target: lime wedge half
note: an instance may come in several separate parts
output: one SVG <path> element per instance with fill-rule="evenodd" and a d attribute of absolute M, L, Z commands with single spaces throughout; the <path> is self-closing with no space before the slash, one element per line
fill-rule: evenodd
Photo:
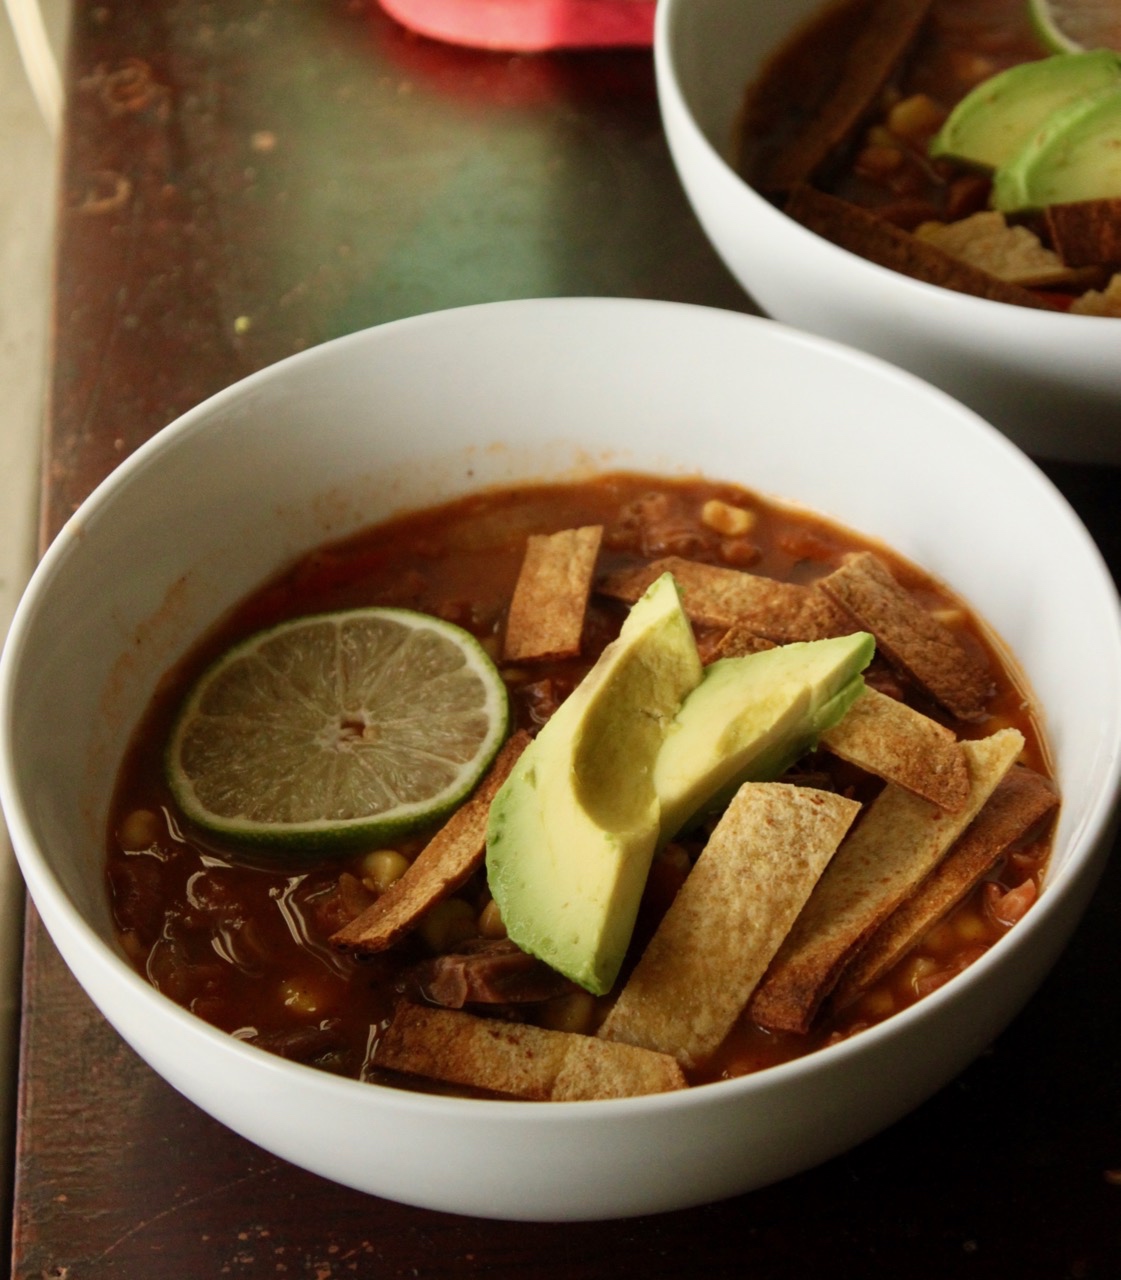
<path fill-rule="evenodd" d="M 200 828 L 239 843 L 290 850 L 337 849 L 383 842 L 441 818 L 470 792 L 495 755 L 508 729 L 508 701 L 502 678 L 484 650 L 468 632 L 433 617 L 400 609 L 370 608 L 298 618 L 252 636 L 226 653 L 203 674 L 190 692 L 174 726 L 167 755 L 168 782 L 186 817 Z"/>
<path fill-rule="evenodd" d="M 1054 52 L 1081 52 L 1096 49 L 1108 49 L 1121 52 L 1121 7 L 1116 0 L 1028 0 L 1031 18 L 1036 31 L 1047 47 Z"/>

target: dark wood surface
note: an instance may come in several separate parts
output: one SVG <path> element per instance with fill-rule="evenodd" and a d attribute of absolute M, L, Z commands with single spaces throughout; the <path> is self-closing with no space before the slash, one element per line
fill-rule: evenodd
<path fill-rule="evenodd" d="M 92 487 L 145 438 L 212 391 L 275 359 L 367 324 L 458 303 L 537 294 L 624 294 L 751 309 L 705 244 L 674 179 L 659 123 L 647 53 L 517 57 L 471 53 L 410 38 L 362 0 L 221 0 L 221 4 L 142 0 L 114 6 L 77 0 L 69 75 L 70 102 L 62 174 L 53 383 L 45 455 L 42 532 L 44 546 Z M 579 1225 L 507 1224 L 432 1213 L 362 1196 L 276 1160 L 225 1130 L 172 1091 L 122 1044 L 70 977 L 32 910 L 27 923 L 12 1272 L 23 1280 L 234 1277 L 655 1276 L 859 1277 L 863 1280 L 1112 1280 L 1121 1275 L 1121 865 L 1115 858 L 1076 938 L 1039 994 L 987 1054 L 921 1109 L 848 1155 L 779 1185 L 718 1205 L 643 1220 Z M 1047 468 L 1089 524 L 1115 570 L 1121 567 L 1117 471 L 1066 465 Z"/>

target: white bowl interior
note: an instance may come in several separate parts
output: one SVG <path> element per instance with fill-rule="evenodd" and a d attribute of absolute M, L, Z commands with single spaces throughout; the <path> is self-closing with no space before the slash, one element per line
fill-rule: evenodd
<path fill-rule="evenodd" d="M 662 0 L 657 15 L 655 50 L 659 95 L 670 148 L 687 194 L 706 233 L 734 275 L 767 314 L 786 323 L 867 350 L 934 383 L 982 414 L 1026 450 L 1044 456 L 1093 461 L 1121 461 L 1121 363 L 1116 357 L 1118 324 L 1098 317 L 1060 315 L 986 301 L 910 279 L 844 251 L 796 224 L 749 188 L 733 170 L 734 132 L 746 87 L 780 41 L 823 4 L 817 0 Z"/>
<path fill-rule="evenodd" d="M 1001 436 L 945 396 L 876 361 L 757 318 L 671 304 L 571 299 L 497 304 L 405 320 L 339 340 L 267 370 L 213 398 L 155 437 L 101 486 L 50 547 L 18 611 L 0 666 L 0 793 L 18 857 L 40 913 L 71 967 L 110 1020 L 161 1073 L 206 1109 L 268 1149 L 355 1187 L 433 1207 L 508 1217 L 594 1217 L 654 1211 L 744 1190 L 835 1153 L 911 1107 L 973 1056 L 1033 989 L 1074 923 L 1104 856 L 1117 785 L 1121 708 L 1121 632 L 1111 580 L 1082 525 L 1042 474 Z M 389 515 L 477 487 L 615 469 L 721 477 L 812 508 L 886 541 L 957 588 L 1015 652 L 1043 706 L 1065 797 L 1052 877 L 1039 908 L 970 973 L 884 1027 L 785 1069 L 668 1098 L 570 1106 L 456 1102 L 335 1080 L 232 1041 L 170 1004 L 129 971 L 112 942 L 101 855 L 110 792 L 124 747 L 160 676 L 230 605 L 299 552 Z M 543 1140 L 557 1153 L 544 1179 L 533 1146 Z M 480 1178 L 477 1143 L 497 1150 Z M 667 1142 L 682 1155 L 675 1170 L 660 1155 Z"/>

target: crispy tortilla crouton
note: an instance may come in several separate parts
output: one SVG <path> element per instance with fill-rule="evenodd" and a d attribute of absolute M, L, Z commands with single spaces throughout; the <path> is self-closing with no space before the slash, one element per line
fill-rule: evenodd
<path fill-rule="evenodd" d="M 780 642 L 826 638 L 851 631 L 843 612 L 811 587 L 783 582 L 739 570 L 670 556 L 640 567 L 610 574 L 596 587 L 601 593 L 633 604 L 660 574 L 670 571 L 679 587 L 685 612 L 693 623 L 729 628 L 739 623 L 768 640 Z"/>
<path fill-rule="evenodd" d="M 1072 313 L 1077 314 L 1116 318 L 1121 318 L 1121 271 L 1113 276 L 1103 290 L 1090 290 L 1074 300 L 1070 308 Z"/>
<path fill-rule="evenodd" d="M 1061 260 L 1072 267 L 1121 264 L 1121 199 L 1113 198 L 1052 205 L 1045 208 L 1044 217 L 1051 240 Z"/>
<path fill-rule="evenodd" d="M 1065 263 L 1054 251 L 1047 249 L 1031 230 L 1021 225 L 1009 225 L 1003 213 L 993 210 L 984 210 L 950 223 L 930 222 L 919 225 L 914 233 L 919 239 L 934 245 L 945 252 L 1004 281 L 1023 286 L 1054 286 L 1078 281 L 1080 273 Z"/>
<path fill-rule="evenodd" d="M 911 896 L 904 900 L 876 931 L 845 972 L 832 1000 L 837 1007 L 847 1006 L 917 944 L 928 929 L 958 904 L 1015 842 L 1023 838 L 1059 805 L 1059 795 L 1052 781 L 1022 765 L 1015 765 L 1004 777 L 977 816 L 944 859 Z"/>
<path fill-rule="evenodd" d="M 599 1031 L 599 1036 L 674 1055 L 686 1067 L 694 1067 L 713 1053 L 735 1022 L 859 809 L 859 804 L 832 793 L 780 783 L 747 783 L 736 793 Z"/>
<path fill-rule="evenodd" d="M 388 949 L 414 928 L 428 910 L 459 888 L 481 864 L 485 853 L 486 828 L 491 801 L 530 740 L 529 734 L 520 730 L 507 741 L 488 772 L 471 797 L 456 810 L 400 877 L 365 910 L 330 938 L 331 945 L 343 951 L 371 954 Z"/>
<path fill-rule="evenodd" d="M 965 756 L 953 731 L 899 701 L 868 686 L 836 726 L 821 735 L 820 745 L 833 754 L 881 778 L 890 781 L 944 809 L 954 811 L 961 808 L 969 794 L 970 780 Z"/>
<path fill-rule="evenodd" d="M 580 651 L 586 611 L 603 531 L 602 526 L 585 526 L 548 535 L 530 535 L 527 540 L 526 552 L 510 605 L 504 640 L 504 659 L 511 662 L 537 661 L 578 656 Z"/>
<path fill-rule="evenodd" d="M 767 639 L 742 623 L 736 623 L 727 629 L 709 648 L 704 657 L 705 664 L 721 659 L 746 656 L 775 647 L 775 642 Z"/>
<path fill-rule="evenodd" d="M 626 1097 L 686 1088 L 686 1079 L 674 1058 L 632 1046 L 604 1041 L 588 1036 L 401 1002 L 375 1050 L 375 1066 L 511 1097 L 541 1101 L 569 1101 Z"/>
<path fill-rule="evenodd" d="M 803 184 L 795 189 L 784 207 L 786 213 L 803 226 L 835 244 L 872 262 L 924 282 L 990 300 L 1039 309 L 1051 309 L 1048 303 L 1028 289 L 1002 280 L 889 223 L 874 213 Z"/>
<path fill-rule="evenodd" d="M 751 1016 L 762 1028 L 807 1033 L 819 1008 L 833 990 L 847 964 L 875 930 L 933 869 L 976 815 L 1023 748 L 1023 736 L 1015 729 L 1004 729 L 984 739 L 963 743 L 971 774 L 970 800 L 954 815 L 889 783 L 870 806 L 832 859 L 750 1003 Z"/>
<path fill-rule="evenodd" d="M 992 677 L 980 661 L 964 648 L 952 631 L 919 604 L 893 577 L 877 556 L 864 552 L 847 557 L 843 566 L 819 582 L 818 587 L 876 639 L 877 651 L 935 700 L 958 718 L 969 721 L 982 719 L 994 688 Z"/>

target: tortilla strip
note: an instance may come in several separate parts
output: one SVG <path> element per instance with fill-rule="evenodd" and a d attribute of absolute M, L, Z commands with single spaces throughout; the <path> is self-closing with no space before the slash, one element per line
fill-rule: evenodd
<path fill-rule="evenodd" d="M 1063 262 L 1072 267 L 1087 267 L 1121 263 L 1121 199 L 1113 198 L 1052 205 L 1045 208 L 1044 217 L 1051 241 Z"/>
<path fill-rule="evenodd" d="M 793 120 L 797 123 L 783 134 L 780 145 L 759 154 L 748 170 L 748 180 L 765 192 L 782 192 L 811 177 L 838 146 L 848 140 L 868 113 L 891 74 L 913 42 L 930 7 L 931 0 L 852 0 L 830 9 L 803 32 L 801 38 L 788 45 L 766 66 L 747 103 L 747 134 L 768 133 L 767 119 Z"/>
<path fill-rule="evenodd" d="M 588 1036 L 401 1002 L 375 1050 L 374 1065 L 517 1098 L 541 1101 L 570 1101 L 635 1096 L 681 1089 L 688 1083 L 674 1058 L 628 1045 L 611 1043 Z"/>
<path fill-rule="evenodd" d="M 684 610 L 693 623 L 730 628 L 739 623 L 768 640 L 779 642 L 819 639 L 839 635 L 851 630 L 843 611 L 811 587 L 774 580 L 747 572 L 670 556 L 634 569 L 623 570 L 606 576 L 597 587 L 598 592 L 633 604 L 654 580 L 664 572 L 670 572 L 680 588 Z"/>
<path fill-rule="evenodd" d="M 511 662 L 543 660 L 573 657 L 579 654 L 591 585 L 603 532 L 602 526 L 585 526 L 548 535 L 529 535 L 525 555 L 510 604 L 504 642 L 504 659 Z"/>
<path fill-rule="evenodd" d="M 866 630 L 875 636 L 877 651 L 950 712 L 963 720 L 979 720 L 986 714 L 986 703 L 994 691 L 993 680 L 984 666 L 963 647 L 951 630 L 923 607 L 898 584 L 880 560 L 866 551 L 847 557 L 842 567 L 818 583 L 819 588 Z"/>
<path fill-rule="evenodd" d="M 749 783 L 739 788 L 597 1034 L 602 1038 L 674 1055 L 685 1068 L 696 1066 L 715 1051 L 736 1020 L 860 808 L 858 803 L 833 793 L 779 783 Z"/>
<path fill-rule="evenodd" d="M 1041 309 L 1054 309 L 1029 289 L 1002 280 L 945 252 L 939 248 L 904 231 L 868 210 L 802 184 L 794 189 L 784 207 L 785 213 L 805 227 L 842 248 L 881 266 L 923 282 L 994 301 Z"/>
<path fill-rule="evenodd" d="M 704 656 L 705 664 L 719 659 L 745 656 L 776 647 L 774 642 L 763 637 L 743 623 L 735 623 L 724 632 Z"/>
<path fill-rule="evenodd" d="M 1022 736 L 1016 729 L 1004 729 L 984 739 L 963 743 L 971 774 L 971 790 L 966 806 L 952 815 L 890 783 L 867 809 L 822 876 L 750 1003 L 751 1018 L 766 1029 L 807 1033 L 822 1002 L 829 996 L 846 966 L 866 940 L 932 870 L 979 811 L 1024 746 Z"/>
<path fill-rule="evenodd" d="M 965 756 L 953 731 L 893 698 L 868 686 L 836 726 L 821 735 L 819 744 L 834 755 L 911 792 L 950 812 L 961 808 L 968 798 L 970 782 Z"/>
<path fill-rule="evenodd" d="M 1027 834 L 1060 803 L 1057 790 L 1050 780 L 1023 765 L 1015 765 L 1004 777 L 978 815 L 945 858 L 910 897 L 905 900 L 879 927 L 845 972 L 832 999 L 838 1008 L 849 1004 L 891 968 L 922 939 L 927 930 L 958 904 L 1015 842 Z"/>
<path fill-rule="evenodd" d="M 458 808 L 414 860 L 405 873 L 371 904 L 368 908 L 329 938 L 331 945 L 343 951 L 371 954 L 388 949 L 414 928 L 425 913 L 460 887 L 481 864 L 485 853 L 486 828 L 491 801 L 530 740 L 530 735 L 521 729 L 510 737 L 472 796 Z"/>
<path fill-rule="evenodd" d="M 952 222 L 927 222 L 916 227 L 914 233 L 918 238 L 998 278 L 1018 285 L 1044 287 L 1075 284 L 1083 274 L 1063 262 L 1057 253 L 1045 247 L 1036 234 L 1024 225 L 1008 223 L 1003 213 L 995 210 L 983 210 Z"/>

